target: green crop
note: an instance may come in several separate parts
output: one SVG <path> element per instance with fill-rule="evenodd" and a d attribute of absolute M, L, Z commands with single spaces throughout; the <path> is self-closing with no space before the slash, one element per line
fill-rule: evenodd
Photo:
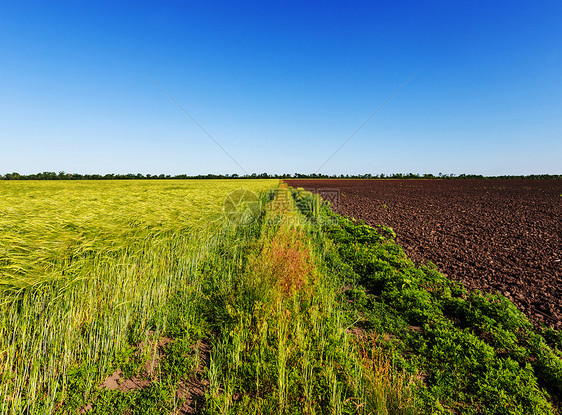
<path fill-rule="evenodd" d="M 163 306 L 180 291 L 187 297 L 198 289 L 198 267 L 214 250 L 225 222 L 221 206 L 229 192 L 242 188 L 259 192 L 275 185 L 275 180 L 172 180 L 168 181 L 0 182 L 0 414 L 17 413 L 51 413 L 61 406 L 83 401 L 117 361 L 125 359 L 122 351 L 140 342 L 155 344 L 171 318 Z M 191 306 L 192 313 L 181 316 L 186 322 L 197 317 Z M 188 303 L 182 311 L 191 310 Z"/>

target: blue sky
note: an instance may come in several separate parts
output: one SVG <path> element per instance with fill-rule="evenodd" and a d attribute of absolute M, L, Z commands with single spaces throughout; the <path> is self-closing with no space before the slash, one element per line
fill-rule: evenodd
<path fill-rule="evenodd" d="M 477 173 L 489 175 L 509 174 L 562 173 L 562 2 L 475 1 L 407 2 L 338 1 L 232 2 L 95 2 L 77 1 L 27 2 L 3 2 L 0 17 L 0 174 L 9 172 L 148 173 L 155 174 L 244 173 L 149 78 L 154 77 L 228 152 L 247 172 L 312 173 L 413 73 L 415 77 L 321 169 L 321 173 Z"/>

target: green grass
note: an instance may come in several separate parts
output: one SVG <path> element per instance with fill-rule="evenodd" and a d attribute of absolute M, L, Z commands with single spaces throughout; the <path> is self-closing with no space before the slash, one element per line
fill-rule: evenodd
<path fill-rule="evenodd" d="M 65 406 L 76 407 L 86 402 L 110 370 L 128 359 L 127 352 L 142 342 L 155 344 L 167 327 L 170 316 L 166 307 L 172 298 L 183 296 L 181 323 L 188 325 L 199 318 L 190 298 L 200 287 L 200 264 L 217 253 L 216 248 L 225 225 L 221 210 L 224 199 L 228 193 L 241 187 L 258 192 L 275 185 L 276 181 L 245 180 L 224 181 L 71 182 L 0 182 L 0 394 L 0 413 L 49 413 Z"/>
<path fill-rule="evenodd" d="M 268 211 L 254 229 L 236 267 L 229 269 L 225 263 L 216 267 L 216 278 L 209 278 L 209 285 L 204 290 L 210 310 L 206 311 L 215 337 L 209 370 L 210 388 L 206 404 L 207 413 L 258 414 L 266 413 L 343 414 L 361 414 L 380 413 L 407 414 L 415 412 L 415 405 L 410 392 L 410 377 L 393 371 L 388 360 L 378 353 L 377 345 L 358 342 L 344 323 L 342 304 L 338 302 L 336 293 L 341 281 L 332 277 L 323 265 L 327 241 L 321 228 L 295 212 L 290 203 L 280 209 Z M 237 278 L 224 279 L 224 269 Z"/>

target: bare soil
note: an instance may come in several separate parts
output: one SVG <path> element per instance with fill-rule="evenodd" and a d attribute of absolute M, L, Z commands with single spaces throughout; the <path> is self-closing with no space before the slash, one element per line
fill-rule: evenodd
<path fill-rule="evenodd" d="M 415 262 L 432 261 L 445 275 L 462 282 L 468 289 L 478 289 L 490 293 L 499 292 L 509 298 L 535 323 L 543 323 L 562 329 L 562 221 L 562 180 L 499 179 L 466 180 L 460 179 L 428 180 L 286 180 L 294 188 L 302 187 L 308 190 L 339 189 L 339 204 L 333 207 L 338 213 L 363 220 L 370 225 L 384 224 L 393 228 L 397 235 L 396 241 Z"/>

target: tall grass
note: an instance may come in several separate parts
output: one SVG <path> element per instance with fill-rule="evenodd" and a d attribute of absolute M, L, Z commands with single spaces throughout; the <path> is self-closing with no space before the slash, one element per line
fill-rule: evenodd
<path fill-rule="evenodd" d="M 219 232 L 223 225 L 221 210 L 225 195 L 240 187 L 260 191 L 273 185 L 275 181 L 194 181 L 134 182 L 2 182 L 0 188 L 0 414 L 34 413 L 50 413 L 74 400 L 81 401 L 96 387 L 127 344 L 138 342 L 156 342 L 169 321 L 164 304 L 178 290 L 195 293 L 200 289 L 199 264 L 212 255 L 221 237 Z"/>
<path fill-rule="evenodd" d="M 209 299 L 211 322 L 218 335 L 214 343 L 209 371 L 212 379 L 206 408 L 209 413 L 256 414 L 268 413 L 339 414 L 406 414 L 415 412 L 415 403 L 410 392 L 412 386 L 410 377 L 395 373 L 387 360 L 374 347 L 365 352 L 363 342 L 348 331 L 342 315 L 344 311 L 336 294 L 343 281 L 324 267 L 324 256 L 333 251 L 320 228 L 295 211 L 290 193 L 283 204 L 267 210 L 260 223 L 254 224 L 254 238 L 248 238 L 245 247 L 246 259 L 232 263 L 231 274 L 236 275 L 236 279 L 220 278 L 222 265 L 216 268 L 216 278 L 210 278 L 204 292 Z"/>

